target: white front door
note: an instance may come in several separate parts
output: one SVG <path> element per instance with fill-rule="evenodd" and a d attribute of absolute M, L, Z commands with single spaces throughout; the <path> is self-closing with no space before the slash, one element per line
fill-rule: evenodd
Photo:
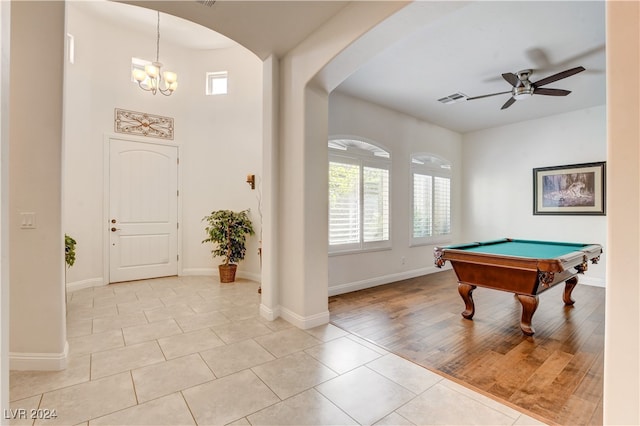
<path fill-rule="evenodd" d="M 178 221 L 178 151 L 177 147 L 112 138 L 110 142 L 109 171 L 109 246 L 110 282 L 117 282 L 166 276 L 177 275 L 178 270 L 177 233 Z"/>

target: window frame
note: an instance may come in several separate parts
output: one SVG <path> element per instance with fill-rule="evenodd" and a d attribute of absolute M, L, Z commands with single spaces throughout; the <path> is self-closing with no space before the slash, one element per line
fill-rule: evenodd
<path fill-rule="evenodd" d="M 358 243 L 331 245 L 327 236 L 329 256 L 371 251 L 386 250 L 391 249 L 392 229 L 392 211 L 391 207 L 392 199 L 392 183 L 391 154 L 389 150 L 379 144 L 361 137 L 346 136 L 342 137 L 329 137 L 328 169 L 331 162 L 357 165 L 359 173 L 359 216 L 358 220 L 360 226 L 359 239 Z M 364 241 L 364 171 L 366 167 L 371 168 L 386 170 L 388 174 L 387 185 L 387 239 L 374 241 Z M 344 149 L 331 148 L 331 143 L 335 141 L 352 141 L 358 144 L 366 144 L 378 149 L 374 152 L 385 152 L 387 157 L 376 156 L 372 151 L 351 146 Z M 328 220 L 330 223 L 330 213 L 328 208 Z"/>
<path fill-rule="evenodd" d="M 453 240 L 453 230 L 452 211 L 451 207 L 453 182 L 452 164 L 448 159 L 428 152 L 410 154 L 410 210 L 409 227 L 410 247 L 448 243 Z M 435 177 L 445 178 L 449 179 L 449 220 L 450 226 L 448 234 L 419 237 L 414 237 L 415 215 L 415 177 L 416 173 L 425 176 L 430 176 L 432 180 L 431 184 L 433 189 L 435 185 Z M 432 163 L 417 164 L 414 160 L 420 158 L 430 158 Z M 434 210 L 434 200 L 432 197 L 431 206 L 432 215 Z"/>
<path fill-rule="evenodd" d="M 212 71 L 206 72 L 205 83 L 205 96 L 214 96 L 227 95 L 229 92 L 229 75 L 228 71 Z M 224 91 L 218 92 L 214 90 L 216 86 L 214 82 L 220 80 L 224 80 Z"/>

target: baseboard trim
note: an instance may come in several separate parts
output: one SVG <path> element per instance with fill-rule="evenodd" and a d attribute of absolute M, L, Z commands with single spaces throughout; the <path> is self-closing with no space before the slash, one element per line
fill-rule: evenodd
<path fill-rule="evenodd" d="M 442 271 L 451 268 L 447 265 L 443 268 L 429 267 L 398 273 L 342 284 L 329 287 L 328 292 L 329 296 L 333 296 L 360 290 L 416 277 Z M 580 284 L 598 287 L 605 287 L 605 280 L 601 278 L 597 278 L 586 275 L 578 275 Z"/>
<path fill-rule="evenodd" d="M 88 288 L 97 287 L 107 285 L 102 277 L 98 277 L 66 283 L 67 292 L 72 292 Z M 179 274 L 182 276 L 214 276 L 219 277 L 219 273 L 217 268 L 189 268 L 184 270 Z M 261 281 L 261 276 L 259 273 L 255 273 L 244 271 L 237 271 L 237 277 L 239 278 L 246 279 L 260 283 Z"/>
<path fill-rule="evenodd" d="M 346 293 L 373 287 L 394 282 L 442 271 L 447 268 L 440 269 L 433 266 L 429 267 L 417 269 L 409 271 L 405 271 L 398 273 L 390 274 L 372 278 L 333 286 L 329 287 L 328 292 L 329 296 L 333 296 Z"/>
<path fill-rule="evenodd" d="M 585 285 L 604 288 L 606 287 L 604 279 L 600 278 L 591 277 L 587 275 L 578 275 L 578 280 L 580 284 Z"/>
<path fill-rule="evenodd" d="M 94 278 L 77 281 L 66 283 L 67 291 L 71 292 L 87 288 L 105 286 L 106 284 L 101 276 L 96 278 Z"/>
<path fill-rule="evenodd" d="M 260 315 L 264 318 L 270 321 L 272 321 L 276 319 L 281 316 L 280 308 L 279 306 L 274 309 L 272 309 L 261 303 L 260 308 Z"/>
<path fill-rule="evenodd" d="M 330 317 L 329 311 L 321 312 L 321 313 L 306 317 L 301 316 L 283 307 L 280 307 L 281 317 L 295 326 L 301 329 L 308 329 L 312 328 L 329 323 Z"/>
<path fill-rule="evenodd" d="M 185 276 L 212 276 L 219 277 L 219 273 L 217 268 L 187 268 L 183 269 L 180 275 Z M 235 275 L 239 278 L 246 279 L 260 283 L 261 281 L 261 275 L 251 272 L 238 270 Z"/>
<path fill-rule="evenodd" d="M 245 279 L 256 282 L 261 283 L 261 275 L 259 274 L 248 272 L 242 271 L 238 271 L 236 275 L 240 278 Z"/>
<path fill-rule="evenodd" d="M 60 353 L 29 353 L 9 352 L 9 366 L 10 370 L 14 370 L 25 371 L 29 370 L 42 371 L 57 371 L 66 369 L 67 365 L 67 360 L 69 352 L 69 347 L 68 342 L 65 341 L 64 351 Z"/>
<path fill-rule="evenodd" d="M 262 317 L 270 321 L 272 321 L 280 317 L 300 329 L 308 329 L 329 323 L 330 318 L 329 310 L 327 311 L 307 317 L 300 316 L 294 312 L 280 306 L 272 309 L 261 303 L 260 308 L 260 313 Z"/>
<path fill-rule="evenodd" d="M 180 275 L 185 276 L 217 276 L 219 275 L 217 269 L 211 268 L 184 268 L 180 274 Z"/>

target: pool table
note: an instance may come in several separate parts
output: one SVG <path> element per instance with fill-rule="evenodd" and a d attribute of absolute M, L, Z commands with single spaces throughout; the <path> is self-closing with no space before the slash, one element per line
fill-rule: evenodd
<path fill-rule="evenodd" d="M 531 324 L 533 316 L 538 306 L 538 295 L 559 283 L 565 282 L 563 297 L 564 305 L 572 305 L 576 302 L 571 298 L 571 294 L 578 282 L 577 275 L 585 272 L 589 261 L 597 263 L 603 248 L 598 244 L 589 244 L 524 240 L 506 238 L 497 240 L 439 247 L 434 248 L 435 265 L 440 268 L 445 265 L 446 261 L 450 261 L 458 279 L 458 291 L 465 304 L 465 310 L 461 313 L 464 318 L 471 320 L 476 312 L 472 294 L 477 286 L 515 293 L 522 306 L 520 326 L 523 333 L 529 336 L 535 333 Z"/>

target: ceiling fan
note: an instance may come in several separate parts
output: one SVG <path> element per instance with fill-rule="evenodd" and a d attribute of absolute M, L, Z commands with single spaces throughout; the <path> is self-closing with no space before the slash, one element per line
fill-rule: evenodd
<path fill-rule="evenodd" d="M 511 98 L 505 102 L 501 109 L 505 109 L 511 106 L 517 100 L 524 99 L 532 95 L 565 96 L 572 92 L 570 91 L 561 89 L 545 88 L 541 87 L 551 83 L 571 76 L 580 72 L 585 71 L 584 67 L 580 66 L 569 69 L 550 76 L 536 82 L 531 82 L 529 79 L 532 73 L 530 69 L 520 71 L 516 74 L 512 73 L 503 73 L 502 77 L 513 86 L 511 90 L 507 91 L 467 98 L 467 100 L 474 100 L 504 94 L 511 93 Z"/>

